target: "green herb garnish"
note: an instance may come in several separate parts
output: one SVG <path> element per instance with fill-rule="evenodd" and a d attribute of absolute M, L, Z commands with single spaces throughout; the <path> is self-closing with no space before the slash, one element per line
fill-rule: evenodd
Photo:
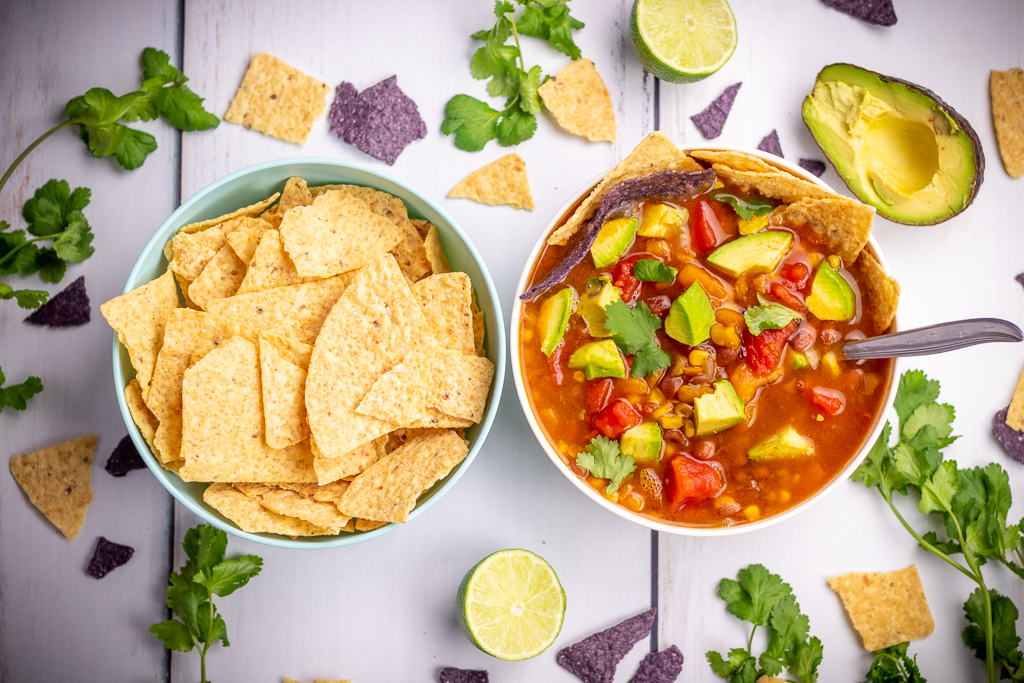
<path fill-rule="evenodd" d="M 166 648 L 184 652 L 198 649 L 201 660 L 201 678 L 203 683 L 207 683 L 205 656 L 214 642 L 220 640 L 225 647 L 229 645 L 225 623 L 212 602 L 213 595 L 224 597 L 245 585 L 253 577 L 261 573 L 262 559 L 252 554 L 225 560 L 227 541 L 226 532 L 205 524 L 188 530 L 182 543 L 189 561 L 176 573 L 171 573 L 167 590 L 168 606 L 179 620 L 171 619 L 153 625 L 149 630 Z"/>
<path fill-rule="evenodd" d="M 761 675 L 776 676 L 785 669 L 803 683 L 814 683 L 817 679 L 817 669 L 822 659 L 823 650 L 818 638 L 809 636 L 809 619 L 801 613 L 790 586 L 760 564 L 753 564 L 738 572 L 738 580 L 724 579 L 720 582 L 718 594 L 726 603 L 727 610 L 737 618 L 754 624 L 745 648 L 733 648 L 726 656 L 714 651 L 707 652 L 706 657 L 713 671 L 720 677 L 736 683 L 754 683 Z M 753 653 L 754 634 L 759 626 L 768 628 L 768 648 L 757 657 Z"/>
<path fill-rule="evenodd" d="M 644 258 L 636 261 L 633 267 L 633 275 L 639 281 L 670 283 L 673 282 L 678 272 L 676 268 L 669 266 L 655 259 L 648 259 Z"/>
<path fill-rule="evenodd" d="M 751 335 L 757 336 L 767 329 L 784 329 L 790 322 L 803 318 L 800 314 L 789 308 L 773 302 L 758 294 L 759 305 L 748 308 L 743 315 Z"/>
<path fill-rule="evenodd" d="M 537 127 L 536 116 L 543 106 L 538 90 L 545 80 L 540 65 L 527 69 L 522 55 L 519 37 L 520 33 L 544 39 L 553 47 L 576 60 L 581 55 L 570 33 L 585 25 L 569 15 L 568 0 L 515 0 L 525 8 L 518 22 L 514 18 L 515 7 L 510 1 L 496 0 L 494 12 L 497 19 L 492 29 L 479 31 L 472 35 L 473 40 L 482 40 L 485 44 L 475 52 L 471 60 L 471 73 L 475 79 L 487 80 L 487 91 L 492 97 L 506 97 L 504 108 L 499 112 L 484 102 L 467 95 L 456 95 L 447 104 L 441 130 L 444 135 L 455 135 L 455 146 L 465 151 L 479 151 L 491 140 L 497 138 L 500 146 L 514 146 L 532 137 Z M 510 38 L 514 39 L 514 45 L 508 44 Z"/>
<path fill-rule="evenodd" d="M 611 480 L 605 489 L 606 493 L 611 493 L 618 489 L 624 479 L 635 470 L 635 462 L 633 456 L 622 456 L 618 442 L 603 436 L 597 436 L 590 441 L 582 452 L 578 453 L 576 457 L 576 465 L 588 470 L 595 476 Z"/>
<path fill-rule="evenodd" d="M 652 313 L 647 304 L 642 302 L 631 308 L 619 298 L 603 308 L 607 318 L 604 326 L 610 333 L 617 346 L 627 355 L 633 355 L 631 374 L 633 378 L 641 378 L 652 375 L 669 366 L 671 359 L 659 346 L 656 333 L 662 326 L 662 320 Z"/>
<path fill-rule="evenodd" d="M 760 198 L 742 198 L 728 191 L 719 189 L 711 192 L 710 196 L 714 199 L 731 205 L 739 217 L 745 220 L 749 220 L 756 216 L 762 216 L 767 215 L 773 211 L 775 207 L 770 201 Z"/>
<path fill-rule="evenodd" d="M 1021 652 L 1015 626 L 1018 612 L 1011 600 L 987 588 L 981 568 L 989 559 L 999 562 L 1024 579 L 1024 550 L 1021 546 L 1021 523 L 1007 525 L 1007 516 L 1012 500 L 1008 476 L 998 464 L 992 463 L 984 467 L 959 469 L 954 461 L 944 461 L 941 450 L 956 439 L 951 434 L 955 412 L 951 405 L 937 403 L 940 386 L 917 369 L 902 374 L 894 406 L 898 416 L 897 444 L 889 447 L 892 428 L 888 422 L 862 465 L 855 471 L 853 478 L 868 487 L 877 489 L 905 529 L 917 540 L 918 544 L 979 585 L 963 606 L 969 624 L 962 634 L 965 644 L 986 662 L 989 682 L 995 683 L 997 676 L 1010 680 L 1024 680 L 1024 656 Z M 924 513 L 937 515 L 943 522 L 943 536 L 932 530 L 922 535 L 915 531 L 893 503 L 893 493 L 918 495 L 918 509 Z M 953 558 L 962 554 L 962 562 Z"/>
<path fill-rule="evenodd" d="M 928 683 L 917 668 L 916 655 L 912 658 L 908 656 L 907 651 L 909 643 L 904 642 L 875 652 L 875 657 L 862 683 Z"/>
<path fill-rule="evenodd" d="M 0 414 L 7 407 L 20 411 L 25 410 L 29 399 L 43 390 L 43 386 L 39 377 L 30 376 L 23 383 L 4 387 L 3 385 L 6 379 L 2 369 L 0 369 Z"/>

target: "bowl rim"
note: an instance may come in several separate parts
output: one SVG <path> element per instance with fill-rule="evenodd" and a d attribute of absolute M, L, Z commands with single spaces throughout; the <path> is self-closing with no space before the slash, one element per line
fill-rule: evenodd
<path fill-rule="evenodd" d="M 884 427 L 886 415 L 892 407 L 903 362 L 900 358 L 894 359 L 886 396 L 875 418 L 875 422 L 857 453 L 833 479 L 807 499 L 778 514 L 748 523 L 722 527 L 689 527 L 658 521 L 633 512 L 608 500 L 570 471 L 561 457 L 555 450 L 533 412 L 522 376 L 522 368 L 519 347 L 519 333 L 523 302 L 519 297 L 525 291 L 534 264 L 545 244 L 547 238 L 560 223 L 562 218 L 611 171 L 611 167 L 584 184 L 555 214 L 540 235 L 529 255 L 517 286 L 511 316 L 509 337 L 511 372 L 521 408 L 537 441 L 558 470 L 572 482 L 575 487 L 603 508 L 627 520 L 653 530 L 679 535 L 701 537 L 719 537 L 748 533 L 772 526 L 789 519 L 808 509 L 848 480 L 863 461 Z M 751 155 L 831 192 L 836 191 L 821 179 L 799 166 L 767 152 L 739 146 L 709 144 L 679 145 L 680 151 L 685 153 L 697 150 L 720 151 L 733 151 Z M 889 266 L 873 234 L 870 234 L 868 242 L 884 271 L 890 272 Z M 898 310 L 892 325 L 894 330 L 900 329 Z"/>
<path fill-rule="evenodd" d="M 224 521 L 219 513 L 210 513 L 204 505 L 176 487 L 169 478 L 173 473 L 159 464 L 131 415 L 125 396 L 126 377 L 122 367 L 121 345 L 115 331 L 112 336 L 112 367 L 119 410 L 134 444 L 150 471 L 173 498 L 204 521 L 234 536 L 272 547 L 316 550 L 348 546 L 371 540 L 405 526 L 429 508 L 455 485 L 475 459 L 487 437 L 496 417 L 502 395 L 506 362 L 506 337 L 503 313 L 497 291 L 485 262 L 468 236 L 451 216 L 435 202 L 417 189 L 391 175 L 358 163 L 324 157 L 290 157 L 255 164 L 221 177 L 195 193 L 172 212 L 161 224 L 139 254 L 127 278 L 123 294 L 145 283 L 138 282 L 144 262 L 154 250 L 160 250 L 179 227 L 180 217 L 199 201 L 232 182 L 251 174 L 284 166 L 314 165 L 331 166 L 364 173 L 394 184 L 419 199 L 442 218 L 457 236 L 481 270 L 484 285 L 493 304 L 495 329 L 491 330 L 496 356 L 494 377 L 490 392 L 490 401 L 478 434 L 472 443 L 467 456 L 428 499 L 417 503 L 405 524 L 390 523 L 378 529 L 364 532 L 353 532 L 333 537 L 317 537 L 315 542 L 302 537 L 296 539 L 274 534 L 245 532 L 229 521 Z"/>

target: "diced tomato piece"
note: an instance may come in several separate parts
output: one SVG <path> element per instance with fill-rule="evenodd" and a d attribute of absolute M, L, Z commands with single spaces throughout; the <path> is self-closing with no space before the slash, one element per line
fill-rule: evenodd
<path fill-rule="evenodd" d="M 627 430 L 640 424 L 642 420 L 640 413 L 627 401 L 623 399 L 618 399 L 593 416 L 593 426 L 605 436 L 609 438 L 617 438 Z"/>
<path fill-rule="evenodd" d="M 634 295 L 639 291 L 640 283 L 635 277 L 633 273 L 634 264 L 644 256 L 636 255 L 621 260 L 615 265 L 613 284 L 621 290 L 621 296 L 624 301 L 630 302 L 634 299 Z"/>
<path fill-rule="evenodd" d="M 789 308 L 799 311 L 803 310 L 805 306 L 803 299 L 799 295 L 792 292 L 789 289 L 778 282 L 773 282 L 770 287 L 770 296 Z"/>
<path fill-rule="evenodd" d="M 804 262 L 797 262 L 790 265 L 785 271 L 784 278 L 798 290 L 802 290 L 806 286 L 810 273 L 809 267 Z"/>
<path fill-rule="evenodd" d="M 846 399 L 844 394 L 840 390 L 817 386 L 810 389 L 808 396 L 812 405 L 821 415 L 830 417 L 842 413 L 845 408 Z"/>
<path fill-rule="evenodd" d="M 746 354 L 747 364 L 754 374 L 761 376 L 769 374 L 775 370 L 784 351 L 789 337 L 797 327 L 797 321 L 791 321 L 785 328 L 774 330 L 763 330 L 758 336 L 751 335 L 747 331 Z"/>
<path fill-rule="evenodd" d="M 669 509 L 674 512 L 678 511 L 688 502 L 714 498 L 722 488 L 723 477 L 720 471 L 708 463 L 696 461 L 685 455 L 679 455 L 669 461 L 665 476 L 666 502 Z"/>
<path fill-rule="evenodd" d="M 599 412 L 605 408 L 611 395 L 613 387 L 613 381 L 609 378 L 593 380 L 588 382 L 585 389 L 587 406 L 590 413 L 595 413 Z"/>
<path fill-rule="evenodd" d="M 718 244 L 719 238 L 723 233 L 719 220 L 708 202 L 701 200 L 695 213 L 693 243 L 700 254 L 711 250 Z"/>
<path fill-rule="evenodd" d="M 568 371 L 565 350 L 565 343 L 563 342 L 558 344 L 548 359 L 549 368 L 552 381 L 556 386 L 562 386 L 565 380 L 565 377 Z"/>

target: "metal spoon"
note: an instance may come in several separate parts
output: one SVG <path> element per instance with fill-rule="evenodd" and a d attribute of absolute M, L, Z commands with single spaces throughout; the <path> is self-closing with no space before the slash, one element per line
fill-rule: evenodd
<path fill-rule="evenodd" d="M 846 343 L 840 350 L 846 360 L 856 360 L 931 355 L 989 342 L 1019 342 L 1023 339 L 1021 330 L 1013 323 L 1001 319 L 982 318 L 943 323 Z"/>

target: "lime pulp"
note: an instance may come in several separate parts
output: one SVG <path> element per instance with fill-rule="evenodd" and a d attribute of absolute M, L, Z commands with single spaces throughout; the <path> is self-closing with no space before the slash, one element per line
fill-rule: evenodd
<path fill-rule="evenodd" d="M 662 80 L 673 83 L 689 83 L 703 79 L 719 70 L 728 60 L 735 50 L 737 42 L 736 22 L 727 0 L 636 0 L 631 13 L 630 30 L 633 47 L 645 69 Z"/>

